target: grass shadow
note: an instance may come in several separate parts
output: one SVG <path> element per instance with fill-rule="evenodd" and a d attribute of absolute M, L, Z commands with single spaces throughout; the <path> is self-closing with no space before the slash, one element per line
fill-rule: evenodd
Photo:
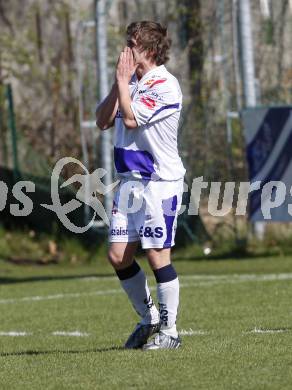
<path fill-rule="evenodd" d="M 0 357 L 19 356 L 39 356 L 43 355 L 60 354 L 77 354 L 94 353 L 98 353 L 116 351 L 125 351 L 125 348 L 120 346 L 114 346 L 110 347 L 102 348 L 98 348 L 83 350 L 56 350 L 44 351 L 30 350 L 14 352 L 2 352 L 0 353 Z"/>
<path fill-rule="evenodd" d="M 241 261 L 253 259 L 257 259 L 265 257 L 266 258 L 271 257 L 275 257 L 276 255 L 272 253 L 247 253 L 235 251 L 232 251 L 224 253 L 209 255 L 182 255 L 179 253 L 175 254 L 172 256 L 173 260 L 178 261 L 212 261 L 216 260 L 217 261 L 232 260 L 237 259 L 235 260 Z"/>
<path fill-rule="evenodd" d="M 107 279 L 114 276 L 114 274 L 97 274 L 93 273 L 95 274 L 79 275 L 75 275 L 53 276 L 38 276 L 18 278 L 10 277 L 0 277 L 0 285 L 3 284 L 26 283 L 35 282 L 56 281 L 61 281 L 88 278 L 94 278 L 94 277 Z"/>

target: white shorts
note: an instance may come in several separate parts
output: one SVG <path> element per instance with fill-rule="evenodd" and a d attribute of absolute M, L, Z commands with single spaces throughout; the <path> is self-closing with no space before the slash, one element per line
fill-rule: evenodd
<path fill-rule="evenodd" d="M 113 204 L 111 224 L 109 231 L 109 242 L 130 242 L 141 241 L 142 249 L 155 248 L 169 248 L 173 246 L 177 223 L 177 218 L 181 205 L 183 190 L 183 179 L 175 181 L 160 181 L 136 180 L 122 179 L 114 198 Z"/>

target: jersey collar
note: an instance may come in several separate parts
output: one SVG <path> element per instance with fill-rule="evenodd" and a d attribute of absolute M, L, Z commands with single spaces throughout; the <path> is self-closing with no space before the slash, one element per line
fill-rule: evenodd
<path fill-rule="evenodd" d="M 160 65 L 150 70 L 139 80 L 139 84 L 142 83 L 148 79 L 152 77 L 157 74 L 160 74 L 166 70 L 165 66 L 164 65 Z"/>

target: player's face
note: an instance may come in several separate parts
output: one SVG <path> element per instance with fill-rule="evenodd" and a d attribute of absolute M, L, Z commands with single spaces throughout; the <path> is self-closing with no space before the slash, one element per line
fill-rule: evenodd
<path fill-rule="evenodd" d="M 144 65 L 148 63 L 149 59 L 146 52 L 141 45 L 138 45 L 137 41 L 133 36 L 132 38 L 131 36 L 127 38 L 127 46 L 131 48 L 133 55 L 135 64 L 139 64 L 138 65 L 136 69 L 136 74 L 139 80 L 143 75 L 143 73 Z"/>
<path fill-rule="evenodd" d="M 135 63 L 136 64 L 140 64 L 144 63 L 146 58 L 146 54 L 145 50 L 140 46 L 142 45 L 138 45 L 136 39 L 133 37 L 128 37 L 127 40 L 127 46 L 131 48 L 133 55 Z"/>

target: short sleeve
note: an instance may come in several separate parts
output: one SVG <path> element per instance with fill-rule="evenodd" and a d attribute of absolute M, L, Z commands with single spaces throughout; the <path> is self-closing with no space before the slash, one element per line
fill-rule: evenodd
<path fill-rule="evenodd" d="M 181 105 L 182 97 L 178 86 L 173 82 L 162 78 L 157 80 L 152 80 L 152 84 L 148 85 L 143 85 L 136 95 L 131 104 L 131 108 L 139 127 L 155 121 L 163 119 L 176 112 L 181 110 Z"/>

